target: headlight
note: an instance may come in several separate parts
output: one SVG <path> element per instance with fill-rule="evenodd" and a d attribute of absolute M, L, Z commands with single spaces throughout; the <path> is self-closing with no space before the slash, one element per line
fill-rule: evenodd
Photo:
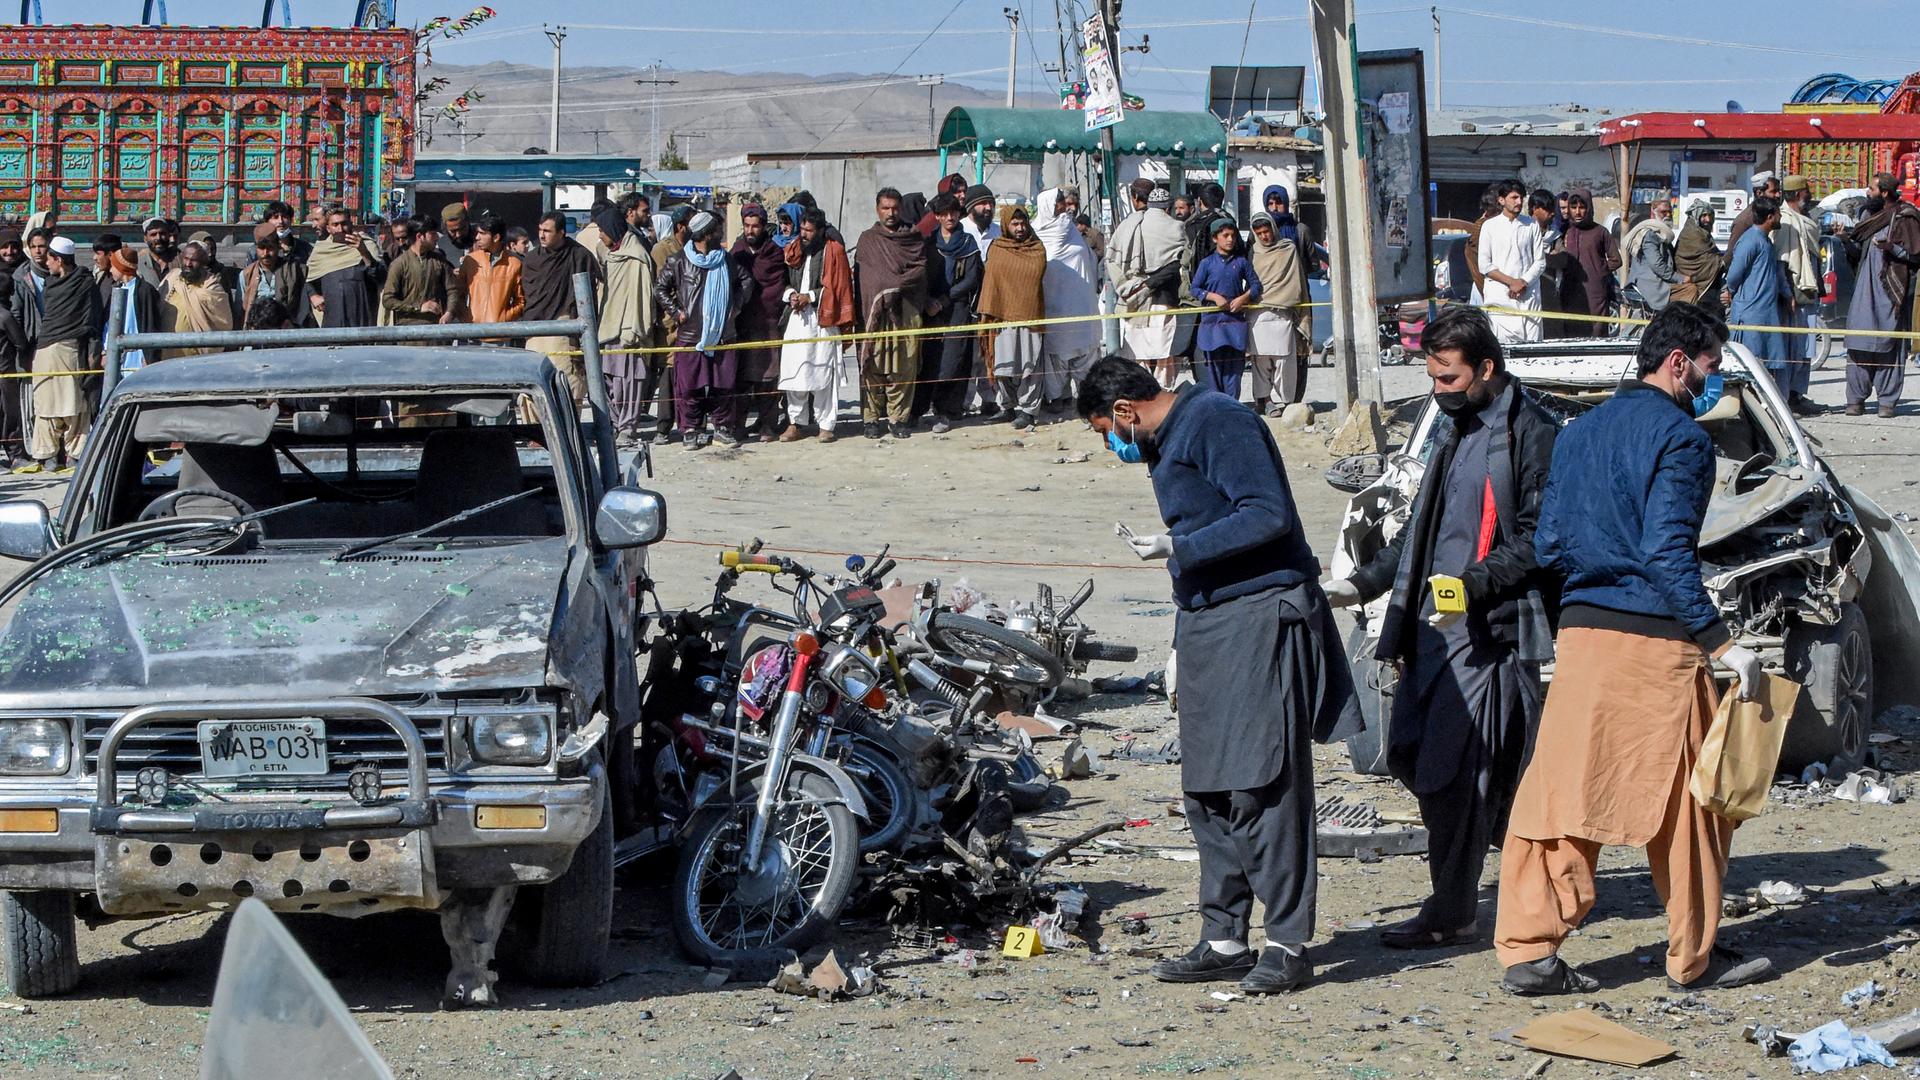
<path fill-rule="evenodd" d="M 478 763 L 500 765 L 543 765 L 549 758 L 551 738 L 551 717 L 542 713 L 527 714 L 484 714 L 470 717 L 467 738 L 474 760 Z"/>
<path fill-rule="evenodd" d="M 71 758 L 70 730 L 67 721 L 51 719 L 0 719 L 0 773 L 18 775 L 58 775 L 68 772 Z"/>
<path fill-rule="evenodd" d="M 882 691 L 883 682 L 879 667 L 874 660 L 854 649 L 842 646 L 836 649 L 822 671 L 822 678 L 849 701 L 866 703 L 869 696 Z"/>

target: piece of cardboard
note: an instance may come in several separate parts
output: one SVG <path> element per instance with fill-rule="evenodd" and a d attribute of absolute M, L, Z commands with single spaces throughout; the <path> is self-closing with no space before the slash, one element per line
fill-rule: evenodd
<path fill-rule="evenodd" d="M 1648 1037 L 1598 1015 L 1591 1010 L 1577 1009 L 1542 1016 L 1513 1031 L 1511 1037 L 1514 1042 L 1534 1051 L 1634 1068 L 1642 1067 L 1672 1056 L 1675 1052 L 1673 1046 Z"/>
<path fill-rule="evenodd" d="M 1039 717 L 1004 711 L 996 716 L 996 722 L 1000 728 L 1022 732 L 1035 739 L 1062 738 L 1070 736 L 1077 728 L 1072 721 L 1051 717 Z"/>

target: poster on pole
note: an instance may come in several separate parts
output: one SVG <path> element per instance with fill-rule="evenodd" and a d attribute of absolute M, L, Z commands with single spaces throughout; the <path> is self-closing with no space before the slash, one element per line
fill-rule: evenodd
<path fill-rule="evenodd" d="M 1124 118 L 1124 101 L 1113 56 L 1108 46 L 1108 36 L 1103 17 L 1097 14 L 1085 20 L 1082 27 L 1084 68 L 1086 76 L 1086 94 L 1083 107 L 1086 131 L 1095 131 L 1121 122 Z"/>
<path fill-rule="evenodd" d="M 1419 50 L 1359 52 L 1357 68 L 1359 128 L 1372 237 L 1372 254 L 1379 302 L 1384 305 L 1426 299 L 1432 295 L 1432 265 L 1428 190 L 1427 133 L 1422 54 Z"/>

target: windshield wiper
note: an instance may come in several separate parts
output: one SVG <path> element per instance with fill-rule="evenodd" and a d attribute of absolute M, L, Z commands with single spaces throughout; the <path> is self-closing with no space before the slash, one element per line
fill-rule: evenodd
<path fill-rule="evenodd" d="M 115 547 L 106 547 L 80 564 L 85 567 L 91 568 L 137 552 L 144 551 L 158 544 L 171 544 L 229 530 L 240 531 L 251 524 L 280 513 L 313 505 L 319 501 L 317 497 L 311 497 L 181 530 L 161 537 L 148 538 Z"/>
<path fill-rule="evenodd" d="M 542 489 L 535 487 L 505 497 L 475 506 L 423 527 L 405 532 L 360 542 L 343 549 L 333 556 L 333 561 L 341 561 L 390 543 L 422 537 L 429 533 L 470 519 L 487 512 L 539 493 Z"/>

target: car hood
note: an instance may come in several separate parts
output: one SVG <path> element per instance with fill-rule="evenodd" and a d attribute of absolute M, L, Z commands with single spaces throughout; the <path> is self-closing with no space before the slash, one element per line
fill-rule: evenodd
<path fill-rule="evenodd" d="M 162 701 L 403 694 L 442 690 L 538 686 L 545 682 L 549 638 L 568 555 L 564 537 L 502 546 L 419 551 L 395 548 L 341 564 L 318 552 L 274 552 L 202 559 L 128 558 L 94 568 L 59 570 L 31 586 L 0 637 L 0 707 L 122 706 Z"/>

